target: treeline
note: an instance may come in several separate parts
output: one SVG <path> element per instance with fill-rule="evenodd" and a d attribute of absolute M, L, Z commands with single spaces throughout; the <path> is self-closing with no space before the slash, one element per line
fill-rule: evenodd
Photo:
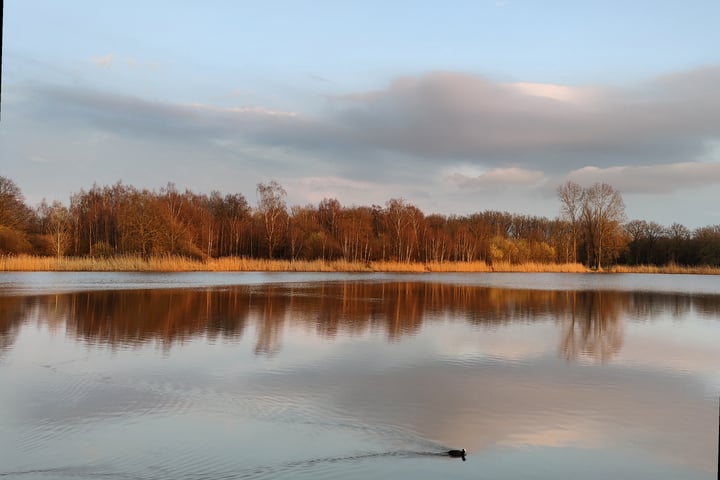
<path fill-rule="evenodd" d="M 720 265 L 720 226 L 702 228 L 692 232 L 678 224 L 666 229 L 656 224 L 640 221 L 624 222 L 624 206 L 618 192 L 604 184 L 584 189 L 569 183 L 560 188 L 574 188 L 572 210 L 559 188 L 562 215 L 555 219 L 493 211 L 484 211 L 465 216 L 425 214 L 416 206 L 400 198 L 389 199 L 383 206 L 343 206 L 337 199 L 327 198 L 315 205 L 287 205 L 285 189 L 274 181 L 257 184 L 257 203 L 251 206 L 242 194 L 198 194 L 189 190 L 179 191 L 172 183 L 158 190 L 139 189 L 120 183 L 109 186 L 97 186 L 72 194 L 69 204 L 43 202 L 34 209 L 26 205 L 20 190 L 12 180 L 0 176 L 0 255 L 27 253 L 37 255 L 106 257 L 131 254 L 145 256 L 178 255 L 202 259 L 229 256 L 294 260 L 344 260 L 354 262 L 390 261 L 405 262 L 463 262 L 558 263 L 579 262 L 598 267 L 617 262 L 630 264 L 665 263 Z M 608 215 L 607 204 L 600 200 L 615 202 L 619 215 Z"/>

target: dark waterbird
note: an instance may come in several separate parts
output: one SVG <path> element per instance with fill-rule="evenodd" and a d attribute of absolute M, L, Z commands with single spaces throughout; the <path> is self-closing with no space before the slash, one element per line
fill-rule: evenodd
<path fill-rule="evenodd" d="M 462 458 L 463 461 L 467 460 L 466 459 L 466 451 L 464 448 L 460 450 L 450 450 L 446 453 L 451 457 L 456 458 Z"/>

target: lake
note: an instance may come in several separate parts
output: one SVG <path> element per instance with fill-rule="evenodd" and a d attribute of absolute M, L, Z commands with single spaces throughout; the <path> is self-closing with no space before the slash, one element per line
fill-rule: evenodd
<path fill-rule="evenodd" d="M 718 460 L 718 400 L 720 396 L 720 277 L 673 275 L 537 274 L 89 273 L 0 273 L 0 477 L 4 479 L 316 479 L 320 478 L 509 479 L 715 479 Z M 466 448 L 467 461 L 442 455 L 453 448 Z"/>

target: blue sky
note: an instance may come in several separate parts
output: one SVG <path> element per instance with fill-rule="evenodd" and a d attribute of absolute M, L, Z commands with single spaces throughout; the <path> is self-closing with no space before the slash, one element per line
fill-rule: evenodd
<path fill-rule="evenodd" d="M 2 118 L 0 125 L 0 174 L 14 179 L 32 205 L 44 198 L 65 200 L 78 189 L 120 181 L 140 187 L 158 188 L 170 181 L 198 192 L 241 192 L 254 204 L 256 182 L 276 179 L 288 189 L 290 204 L 316 203 L 325 196 L 337 197 L 343 204 L 382 204 L 391 197 L 403 197 L 427 212 L 466 214 L 487 208 L 554 217 L 560 208 L 553 190 L 567 178 L 586 184 L 604 180 L 622 191 L 629 217 L 693 227 L 720 223 L 720 96 L 719 1 L 550 2 L 506 1 L 444 2 L 240 2 L 200 1 L 104 2 L 5 1 Z"/>

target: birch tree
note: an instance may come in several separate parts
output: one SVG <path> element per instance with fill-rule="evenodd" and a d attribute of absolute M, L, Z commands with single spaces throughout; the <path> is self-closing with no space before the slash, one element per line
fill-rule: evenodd
<path fill-rule="evenodd" d="M 284 188 L 274 180 L 267 183 L 257 183 L 258 205 L 258 211 L 261 217 L 268 251 L 268 258 L 272 259 L 274 251 L 278 244 L 282 234 L 282 230 L 286 222 L 287 211 L 285 199 L 287 194 Z"/>

